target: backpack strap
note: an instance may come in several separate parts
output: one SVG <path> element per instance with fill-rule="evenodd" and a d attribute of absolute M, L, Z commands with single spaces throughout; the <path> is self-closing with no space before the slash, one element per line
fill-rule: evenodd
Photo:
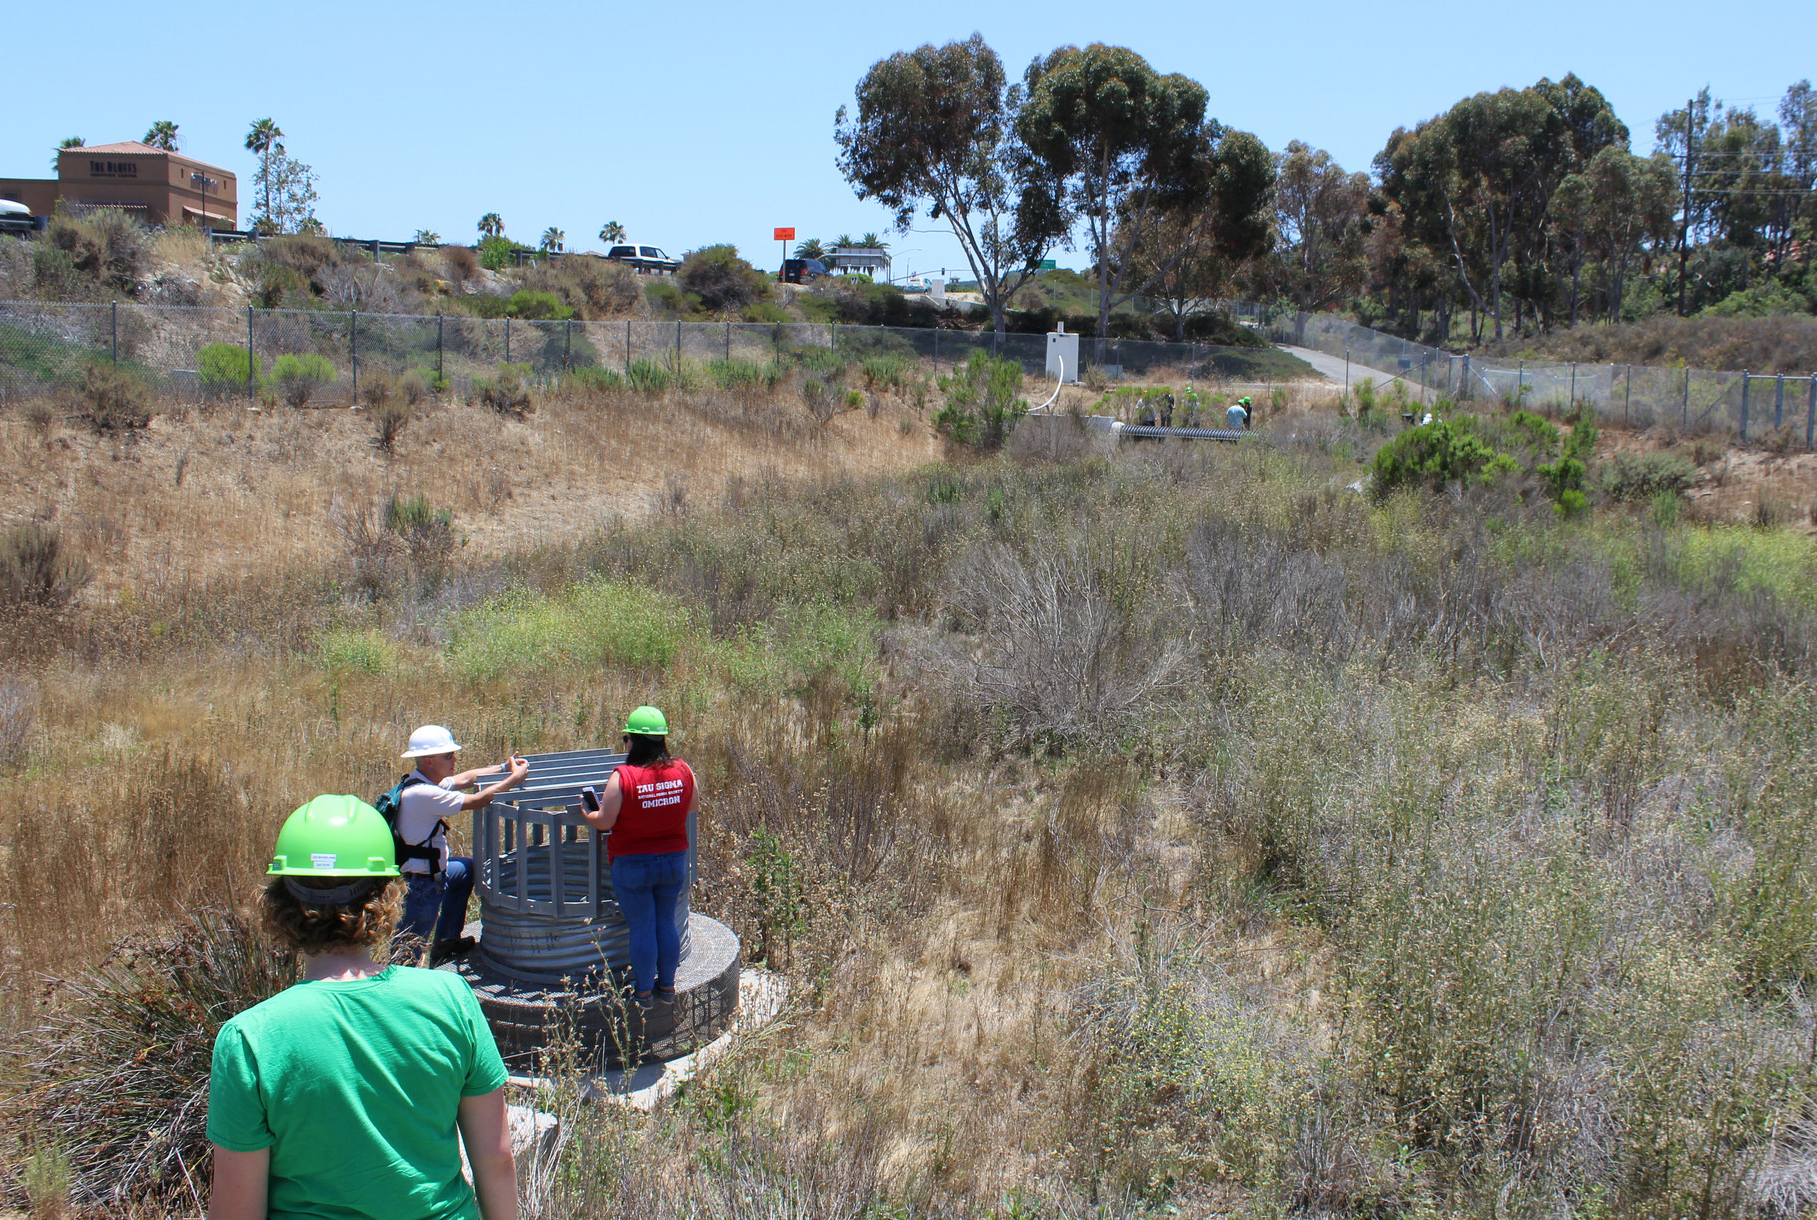
<path fill-rule="evenodd" d="M 444 819 L 438 819 L 428 834 L 421 842 L 413 844 L 404 839 L 397 827 L 395 818 L 401 813 L 401 801 L 404 791 L 411 787 L 410 776 L 404 776 L 387 796 L 390 806 L 387 812 L 387 820 L 391 825 L 395 851 L 395 862 L 400 868 L 409 860 L 423 860 L 428 866 L 429 875 L 434 876 L 444 871 L 440 849 L 430 844 L 438 834 L 445 834 L 450 828 Z"/>

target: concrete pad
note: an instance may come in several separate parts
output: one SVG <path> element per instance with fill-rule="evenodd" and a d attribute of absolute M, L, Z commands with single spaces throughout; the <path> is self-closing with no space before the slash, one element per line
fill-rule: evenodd
<path fill-rule="evenodd" d="M 787 983 L 780 976 L 754 968 L 745 968 L 740 976 L 738 1011 L 727 1031 L 695 1052 L 670 1061 L 646 1064 L 630 1069 L 613 1069 L 586 1081 L 581 1092 L 586 1099 L 650 1111 L 674 1095 L 683 1083 L 692 1079 L 731 1050 L 737 1036 L 762 1028 L 777 1017 L 787 997 Z M 511 1076 L 510 1083 L 532 1089 L 554 1088 L 555 1082 L 543 1077 Z"/>

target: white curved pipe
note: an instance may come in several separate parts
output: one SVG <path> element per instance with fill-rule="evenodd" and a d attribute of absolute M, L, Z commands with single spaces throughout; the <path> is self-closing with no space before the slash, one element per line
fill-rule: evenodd
<path fill-rule="evenodd" d="M 1065 384 L 1064 369 L 1064 358 L 1063 354 L 1056 352 L 1056 357 L 1060 366 L 1059 375 L 1054 393 L 1048 400 L 1039 407 L 1032 409 L 1029 413 L 1045 412 L 1057 399 L 1058 394 Z"/>

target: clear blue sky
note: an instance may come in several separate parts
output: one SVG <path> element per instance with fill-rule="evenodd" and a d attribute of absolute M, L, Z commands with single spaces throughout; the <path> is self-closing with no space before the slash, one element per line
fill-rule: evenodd
<path fill-rule="evenodd" d="M 793 224 L 802 238 L 888 227 L 884 210 L 858 202 L 833 167 L 833 114 L 871 63 L 895 50 L 982 33 L 1015 75 L 1035 56 L 1063 43 L 1112 42 L 1133 47 L 1159 71 L 1188 73 L 1208 86 L 1213 114 L 1279 148 L 1294 137 L 1327 149 L 1346 167 L 1365 169 L 1392 129 L 1428 118 L 1467 94 L 1573 72 L 1605 91 L 1645 152 L 1655 118 L 1702 86 L 1769 112 L 1789 84 L 1817 74 L 1817 5 L 1789 0 L 1712 4 L 1531 0 L 1525 4 L 1155 3 L 792 4 L 786 3 L 502 4 L 375 2 L 163 8 L 87 0 L 76 18 L 56 4 L 10 5 L 0 59 L 8 107 L 0 132 L 0 176 L 46 176 L 57 139 L 80 134 L 92 144 L 140 137 L 154 119 L 178 121 L 185 152 L 239 174 L 244 219 L 254 161 L 241 145 L 252 119 L 274 117 L 291 152 L 319 172 L 322 219 L 337 236 L 405 238 L 421 226 L 470 242 L 481 213 L 499 211 L 511 236 L 532 244 L 549 224 L 565 230 L 570 248 L 597 248 L 600 224 L 616 218 L 638 239 L 680 251 L 724 240 L 765 266 L 777 258 L 771 227 Z M 951 237 L 918 231 L 893 237 L 899 273 L 961 264 Z M 1061 250 L 1061 266 L 1085 261 Z"/>

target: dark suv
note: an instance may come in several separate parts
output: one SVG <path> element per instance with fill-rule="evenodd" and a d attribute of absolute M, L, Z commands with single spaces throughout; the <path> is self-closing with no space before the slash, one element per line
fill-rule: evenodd
<path fill-rule="evenodd" d="M 807 258 L 794 258 L 785 260 L 783 267 L 783 278 L 785 282 L 798 284 L 828 276 L 830 272 L 826 265 L 819 259 Z"/>
<path fill-rule="evenodd" d="M 625 244 L 611 247 L 606 256 L 609 259 L 626 263 L 641 272 L 673 273 L 680 266 L 680 261 L 669 256 L 660 248 L 654 246 Z"/>

